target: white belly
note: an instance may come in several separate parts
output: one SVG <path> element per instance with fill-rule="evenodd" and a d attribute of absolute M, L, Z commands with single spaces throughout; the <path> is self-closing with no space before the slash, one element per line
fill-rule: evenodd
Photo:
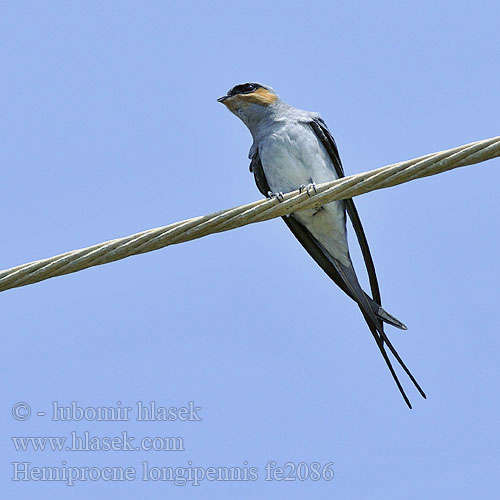
<path fill-rule="evenodd" d="M 297 123 L 292 125 L 283 125 L 268 135 L 259 143 L 259 155 L 266 178 L 270 188 L 273 192 L 289 192 L 297 189 L 303 184 L 327 182 L 338 178 L 328 154 L 316 137 L 309 125 L 304 123 Z M 343 202 L 338 201 L 327 204 L 320 209 L 303 210 L 292 215 L 304 225 L 332 256 L 338 259 L 345 265 L 350 265 L 345 224 L 345 212 Z"/>

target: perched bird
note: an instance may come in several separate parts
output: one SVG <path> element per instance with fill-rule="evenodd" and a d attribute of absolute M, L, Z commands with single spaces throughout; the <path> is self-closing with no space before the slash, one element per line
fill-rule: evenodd
<path fill-rule="evenodd" d="M 217 99 L 234 114 L 241 119 L 251 132 L 253 140 L 249 155 L 251 161 L 250 170 L 254 175 L 257 187 L 264 196 L 281 198 L 283 192 L 306 189 L 310 195 L 315 189 L 315 184 L 334 180 L 345 176 L 335 142 L 320 114 L 299 110 L 283 102 L 271 87 L 257 83 L 244 83 L 231 88 L 226 95 Z M 283 218 L 288 227 L 307 251 L 331 279 L 350 297 L 357 303 L 399 390 L 410 409 L 410 402 L 396 374 L 386 351 L 386 346 L 425 399 L 425 394 L 385 334 L 383 327 L 383 321 L 406 331 L 406 326 L 383 309 L 375 269 L 361 221 L 352 199 L 330 202 L 320 208 L 301 210 Z M 365 293 L 358 282 L 349 253 L 346 226 L 346 211 L 350 218 L 362 251 L 370 282 L 372 297 Z"/>

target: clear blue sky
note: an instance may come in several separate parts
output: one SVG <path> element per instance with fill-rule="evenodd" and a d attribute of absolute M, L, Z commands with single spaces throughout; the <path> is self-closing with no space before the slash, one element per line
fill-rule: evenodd
<path fill-rule="evenodd" d="M 497 498 L 500 461 L 499 418 L 499 201 L 499 159 L 357 198 L 357 202 L 377 266 L 385 306 L 409 326 L 408 333 L 388 328 L 392 340 L 427 392 L 424 402 L 403 378 L 415 409 L 406 409 L 356 306 L 322 273 L 279 219 L 239 229 L 1 294 L 2 333 L 1 490 L 7 499 L 166 499 L 438 499 Z M 2 247 L 0 269 L 258 199 L 246 156 L 252 139 L 244 126 L 215 100 L 238 82 L 259 81 L 273 86 L 284 100 L 300 108 L 321 112 L 336 138 L 347 174 L 355 173 L 499 134 L 500 43 L 498 2 L 207 2 L 11 2 L 0 5 L 2 199 L 1 203 Z M 182 437 L 186 451 L 16 451 L 10 436 L 69 437 L 71 432 L 96 436 Z M 81 407 L 135 406 L 137 401 L 180 408 L 191 401 L 201 408 L 202 422 L 129 420 L 117 422 L 60 422 L 51 420 L 52 401 L 64 406 L 74 401 Z M 134 467 L 138 479 L 126 482 L 87 481 L 68 486 L 62 482 L 13 481 L 13 462 L 29 462 L 31 467 Z M 198 487 L 141 479 L 142 461 L 152 467 L 244 467 L 244 462 L 260 471 L 258 481 L 205 481 Z M 267 462 L 333 462 L 333 481 L 264 481 Z M 33 415 L 26 421 L 15 420 L 10 412 L 16 402 L 29 403 Z"/>

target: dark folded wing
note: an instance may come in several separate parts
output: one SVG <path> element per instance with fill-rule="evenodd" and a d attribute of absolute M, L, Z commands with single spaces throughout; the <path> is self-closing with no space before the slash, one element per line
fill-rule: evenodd
<path fill-rule="evenodd" d="M 356 301 L 356 299 L 350 288 L 332 264 L 331 260 L 327 254 L 318 242 L 307 229 L 292 216 L 288 217 L 284 216 L 283 220 L 297 239 L 328 276 L 349 296 Z M 258 153 L 257 151 L 251 160 L 250 170 L 254 175 L 255 182 L 260 192 L 265 196 L 271 191 L 266 178 Z"/>
<path fill-rule="evenodd" d="M 374 314 L 373 307 L 368 296 L 362 290 L 358 282 L 353 269 L 344 266 L 330 255 L 305 227 L 292 216 L 282 218 L 295 236 L 307 251 L 333 281 L 349 296 L 357 302 L 381 353 L 398 388 L 408 406 L 412 407 L 397 376 L 385 350 L 386 345 L 424 398 L 426 397 L 419 385 L 402 360 L 383 330 L 382 322 Z M 362 248 L 365 242 L 363 253 L 365 260 L 369 259 L 373 271 L 370 283 L 373 278 L 376 286 L 376 292 L 371 292 L 380 299 L 375 272 L 373 264 L 362 226 L 352 200 L 346 200 L 349 204 L 348 212 L 351 219 Z M 252 158 L 250 170 L 254 175 L 255 181 L 260 192 L 266 197 L 271 192 L 257 151 Z M 333 163 L 338 169 L 338 175 L 343 174 L 338 152 L 336 154 L 338 161 Z M 335 143 L 331 137 L 333 146 L 336 151 Z M 370 269 L 368 263 L 366 268 Z"/>
<path fill-rule="evenodd" d="M 374 264 L 366 237 L 358 212 L 352 199 L 345 199 L 346 209 L 352 224 L 362 251 L 363 257 L 369 278 L 370 286 L 374 301 L 381 305 L 381 296 L 377 278 Z M 316 136 L 325 148 L 331 160 L 337 175 L 340 178 L 345 176 L 336 144 L 334 139 L 323 120 L 318 117 L 309 123 Z"/>
<path fill-rule="evenodd" d="M 269 186 L 260 160 L 258 151 L 251 157 L 250 172 L 254 173 L 254 178 L 257 186 L 260 192 L 266 197 L 268 197 L 271 190 Z"/>

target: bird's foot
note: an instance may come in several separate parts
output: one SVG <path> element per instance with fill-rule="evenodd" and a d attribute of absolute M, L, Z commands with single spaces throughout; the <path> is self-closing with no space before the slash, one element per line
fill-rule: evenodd
<path fill-rule="evenodd" d="M 278 200 L 278 202 L 279 202 L 283 201 L 284 197 L 284 196 L 283 192 L 277 192 L 275 193 L 271 191 L 267 191 L 269 192 L 267 193 L 269 198 L 274 198 Z"/>
<path fill-rule="evenodd" d="M 312 196 L 311 191 L 314 191 L 315 194 L 317 194 L 316 185 L 313 181 L 312 183 L 306 184 L 308 185 L 302 184 L 299 188 L 299 193 L 303 193 L 302 192 L 304 189 L 308 195 L 308 196 Z"/>

